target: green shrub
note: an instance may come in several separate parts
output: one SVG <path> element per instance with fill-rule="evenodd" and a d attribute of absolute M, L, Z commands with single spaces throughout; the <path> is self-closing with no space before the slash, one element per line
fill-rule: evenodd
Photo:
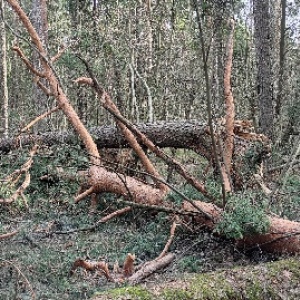
<path fill-rule="evenodd" d="M 221 222 L 216 226 L 216 232 L 224 234 L 228 238 L 240 239 L 245 235 L 250 235 L 258 233 L 263 233 L 267 231 L 269 227 L 269 221 L 265 212 L 265 205 L 266 205 L 260 195 L 256 194 L 248 195 L 244 193 L 244 194 L 233 195 L 229 198 L 224 211 Z"/>

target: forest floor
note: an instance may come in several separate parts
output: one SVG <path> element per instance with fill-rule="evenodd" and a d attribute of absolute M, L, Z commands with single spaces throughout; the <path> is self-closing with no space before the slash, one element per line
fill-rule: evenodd
<path fill-rule="evenodd" d="M 208 274 L 213 280 L 210 289 L 217 287 L 222 296 L 223 285 L 217 279 L 223 271 L 230 285 L 230 280 L 234 281 L 237 274 L 240 279 L 251 282 L 251 274 L 266 269 L 265 262 L 282 259 L 278 257 L 263 254 L 258 251 L 246 255 L 238 251 L 231 242 L 220 239 L 202 231 L 196 232 L 192 234 L 183 229 L 178 230 L 172 246 L 170 250 L 176 254 L 176 259 L 168 268 L 148 278 L 145 284 L 141 285 L 142 289 L 124 289 L 106 281 L 105 277 L 96 277 L 93 273 L 87 274 L 83 269 L 77 269 L 73 276 L 68 275 L 73 263 L 77 258 L 99 260 L 105 260 L 112 264 L 116 261 L 123 262 L 128 251 L 136 254 L 138 264 L 156 257 L 162 250 L 168 238 L 170 222 L 166 216 L 161 214 L 151 215 L 136 211 L 102 225 L 94 232 L 75 231 L 78 229 L 88 227 L 101 218 L 101 207 L 98 213 L 89 214 L 87 204 L 83 203 L 76 206 L 69 205 L 65 196 L 65 203 L 58 194 L 56 199 L 41 199 L 32 203 L 28 211 L 16 206 L 1 211 L 1 231 L 6 232 L 13 229 L 19 229 L 20 233 L 10 239 L 1 241 L 0 274 L 0 299 L 57 299 L 89 299 L 98 293 L 97 299 L 153 299 L 143 289 L 145 288 L 156 296 L 162 293 L 167 296 L 165 289 L 181 289 L 187 293 L 195 283 L 196 274 Z M 285 268 L 286 281 L 278 281 L 279 287 L 289 290 L 288 282 L 293 283 L 292 277 L 297 276 L 297 287 L 292 287 L 300 293 L 299 272 L 294 276 L 293 271 Z M 203 299 L 185 294 L 179 298 L 180 292 L 174 299 Z M 114 293 L 100 296 L 99 293 L 112 289 Z M 238 299 L 217 297 L 204 299 Z M 260 280 L 264 280 L 264 274 L 260 272 Z M 74 233 L 64 233 L 73 229 Z M 279 299 L 297 299 L 291 297 Z M 171 299 L 166 296 L 161 299 Z M 124 292 L 126 296 L 119 294 Z"/>
<path fill-rule="evenodd" d="M 0 241 L 1 248 L 0 257 L 0 299 L 16 300 L 37 299 L 41 300 L 58 299 L 179 299 L 299 299 L 300 291 L 300 263 L 297 257 L 290 258 L 264 254 L 258 250 L 245 254 L 238 250 L 231 241 L 219 238 L 200 229 L 192 228 L 193 232 L 182 226 L 178 226 L 170 251 L 175 254 L 175 259 L 171 265 L 146 279 L 144 283 L 136 287 L 131 288 L 125 285 L 117 285 L 106 280 L 104 276 L 100 277 L 78 268 L 71 277 L 69 273 L 75 260 L 79 259 L 104 260 L 113 265 L 117 260 L 121 265 L 128 253 L 135 253 L 136 265 L 154 259 L 161 253 L 169 237 L 171 222 L 170 217 L 163 213 L 152 213 L 135 209 L 127 214 L 100 225 L 94 232 L 81 230 L 93 225 L 104 216 L 118 208 L 112 201 L 112 195 L 105 194 L 100 196 L 97 210 L 91 213 L 88 201 L 83 201 L 75 205 L 72 200 L 79 185 L 62 182 L 42 182 L 37 179 L 47 171 L 48 160 L 35 164 L 36 168 L 33 173 L 31 185 L 27 191 L 28 208 L 21 199 L 10 205 L 0 207 L 0 234 L 16 230 L 20 232 L 12 238 Z M 17 167 L 14 158 L 1 166 L 9 174 Z"/>

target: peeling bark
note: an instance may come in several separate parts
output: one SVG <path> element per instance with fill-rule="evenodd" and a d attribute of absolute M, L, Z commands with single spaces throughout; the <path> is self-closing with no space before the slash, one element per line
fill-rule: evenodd
<path fill-rule="evenodd" d="M 267 233 L 263 234 L 257 234 L 249 236 L 246 236 L 242 239 L 236 241 L 236 246 L 245 250 L 246 251 L 250 251 L 257 248 L 267 252 L 282 253 L 300 253 L 300 223 L 276 217 L 269 216 L 270 227 Z M 197 205 L 204 211 L 215 217 L 213 220 L 209 220 L 202 216 L 198 216 L 194 218 L 194 222 L 206 226 L 209 230 L 213 230 L 217 222 L 221 221 L 222 215 L 222 210 L 213 204 L 196 201 Z M 196 212 L 195 208 L 189 203 L 184 203 L 183 209 Z"/>
<path fill-rule="evenodd" d="M 233 96 L 231 88 L 231 76 L 233 53 L 233 46 L 234 24 L 234 20 L 230 20 L 230 32 L 226 49 L 226 58 L 224 74 L 224 87 L 225 109 L 225 134 L 223 154 L 224 161 L 223 162 L 222 169 L 225 191 L 230 193 L 232 190 L 231 176 L 232 172 L 232 160 L 234 144 L 234 128 L 235 108 Z"/>

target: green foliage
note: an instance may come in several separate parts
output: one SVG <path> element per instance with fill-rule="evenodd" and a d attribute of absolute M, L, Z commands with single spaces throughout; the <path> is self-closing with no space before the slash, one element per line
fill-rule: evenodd
<path fill-rule="evenodd" d="M 244 162 L 248 164 L 247 165 L 250 170 L 253 170 L 256 166 L 262 162 L 263 158 L 264 158 L 269 155 L 270 149 L 260 142 L 256 142 L 251 145 L 251 146 L 246 152 L 244 156 Z"/>
<path fill-rule="evenodd" d="M 176 189 L 188 198 L 192 200 L 198 200 L 201 198 L 201 194 L 192 186 L 187 184 Z M 183 200 L 182 196 L 174 191 L 171 191 L 169 195 L 168 196 L 169 199 L 175 203 L 175 204 L 180 206 L 182 204 Z"/>
<path fill-rule="evenodd" d="M 15 189 L 11 184 L 3 183 L 0 186 L 0 198 L 5 199 L 7 199 L 11 197 L 15 191 Z"/>
<path fill-rule="evenodd" d="M 184 272 L 188 272 L 197 273 L 202 271 L 202 267 L 201 260 L 195 256 L 193 255 L 188 255 L 190 256 L 185 256 L 181 259 L 179 260 L 177 264 L 179 271 Z"/>
<path fill-rule="evenodd" d="M 278 195 L 276 200 L 272 206 L 272 210 L 274 213 L 281 214 L 291 219 L 295 220 L 299 220 L 300 212 L 300 176 L 297 174 L 291 174 L 287 179 L 285 183 L 283 188 L 281 189 L 281 193 Z"/>
<path fill-rule="evenodd" d="M 152 259 L 156 257 L 158 252 L 159 253 L 162 251 L 169 236 L 168 237 L 170 227 L 169 226 L 169 222 L 167 217 L 164 213 L 160 213 L 151 220 L 147 220 L 145 226 L 140 225 L 138 229 L 134 232 L 124 233 L 124 241 L 126 241 L 126 245 L 123 250 L 124 256 L 129 252 L 134 253 L 143 259 Z M 146 220 L 150 216 L 145 216 Z"/>
<path fill-rule="evenodd" d="M 269 227 L 269 221 L 265 212 L 265 205 L 263 199 L 257 195 L 245 194 L 232 195 L 228 200 L 226 204 L 225 210 L 223 214 L 221 222 L 217 225 L 215 231 L 224 235 L 229 238 L 239 239 L 246 235 L 250 235 L 258 233 L 263 233 L 267 231 Z"/>

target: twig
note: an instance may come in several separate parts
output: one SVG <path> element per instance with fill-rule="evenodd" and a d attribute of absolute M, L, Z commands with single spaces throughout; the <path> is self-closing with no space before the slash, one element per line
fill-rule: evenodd
<path fill-rule="evenodd" d="M 3 234 L 0 235 L 0 240 L 2 240 L 7 239 L 14 236 L 20 232 L 17 230 L 7 233 Z"/>
<path fill-rule="evenodd" d="M 69 46 L 70 48 L 70 45 L 66 46 L 67 45 L 63 45 L 63 47 L 59 50 L 57 54 L 51 58 L 51 62 L 53 63 L 60 58 L 63 53 L 68 49 Z"/>
<path fill-rule="evenodd" d="M 29 185 L 30 183 L 30 175 L 29 170 L 32 165 L 33 161 L 33 157 L 36 153 L 38 149 L 38 145 L 34 145 L 30 152 L 30 157 L 27 162 L 25 162 L 21 168 L 15 171 L 4 179 L 4 183 L 9 184 L 16 184 L 19 180 L 20 179 L 22 174 L 25 174 L 25 178 L 23 182 L 19 187 L 9 199 L 0 199 L 0 203 L 5 204 L 9 204 L 16 200 L 25 190 Z M 13 177 L 17 177 L 16 179 Z"/>
<path fill-rule="evenodd" d="M 289 164 L 291 164 L 291 162 L 286 162 L 286 163 L 270 168 L 267 170 L 265 171 L 268 173 L 272 173 L 272 172 L 280 170 L 284 168 Z M 292 167 L 294 167 L 296 165 L 300 164 L 300 160 L 296 160 L 292 163 Z"/>
<path fill-rule="evenodd" d="M 116 211 L 115 211 L 112 213 L 102 218 L 94 224 L 94 227 L 98 226 L 100 224 L 105 223 L 110 220 L 116 217 L 128 212 L 132 210 L 133 209 L 129 206 L 128 206 L 126 207 L 125 207 Z"/>
<path fill-rule="evenodd" d="M 300 139 L 298 139 L 298 144 L 294 147 L 296 147 L 296 149 L 293 155 L 291 155 L 289 162 L 286 164 L 285 169 L 282 173 L 281 177 L 282 179 L 282 185 L 278 185 L 280 186 L 275 190 L 271 196 L 270 206 L 272 203 L 274 198 L 278 193 L 281 188 L 283 190 L 286 184 L 290 173 L 292 169 L 293 165 L 297 159 L 298 154 L 299 156 L 300 150 Z"/>
<path fill-rule="evenodd" d="M 15 46 L 11 48 L 13 49 L 12 50 L 16 51 L 20 57 L 24 62 L 30 71 L 34 74 L 39 77 L 44 78 L 46 77 L 46 74 L 38 71 L 38 70 L 34 68 L 34 67 L 27 58 L 19 47 Z"/>
<path fill-rule="evenodd" d="M 37 122 L 46 117 L 54 112 L 55 112 L 61 108 L 58 106 L 57 106 L 55 107 L 49 111 L 37 117 L 27 125 L 25 127 L 21 129 L 21 133 L 26 131 L 30 129 L 29 128 L 36 124 Z"/>
<path fill-rule="evenodd" d="M 76 196 L 74 200 L 75 202 L 76 203 L 77 203 L 86 197 L 94 192 L 95 188 L 95 186 L 92 186 L 84 192 Z"/>

